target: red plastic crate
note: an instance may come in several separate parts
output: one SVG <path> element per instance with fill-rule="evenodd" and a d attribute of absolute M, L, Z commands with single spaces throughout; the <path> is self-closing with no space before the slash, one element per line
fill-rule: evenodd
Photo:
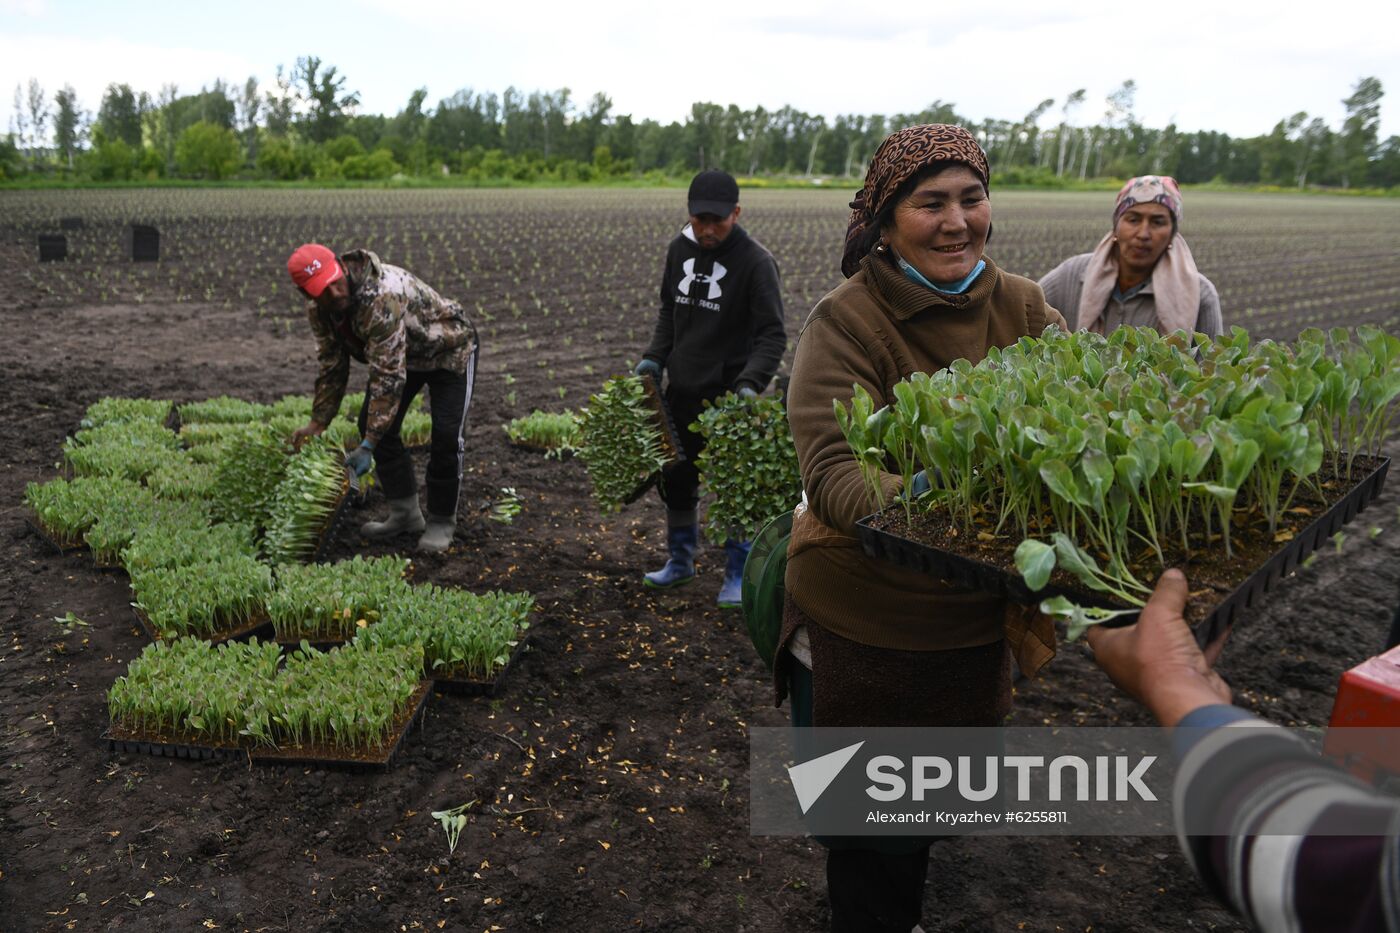
<path fill-rule="evenodd" d="M 1389 730 L 1400 730 L 1400 646 L 1372 658 L 1342 674 L 1324 746 L 1324 753 L 1333 757 L 1363 780 L 1374 782 L 1389 775 L 1400 775 L 1400 732 Z"/>

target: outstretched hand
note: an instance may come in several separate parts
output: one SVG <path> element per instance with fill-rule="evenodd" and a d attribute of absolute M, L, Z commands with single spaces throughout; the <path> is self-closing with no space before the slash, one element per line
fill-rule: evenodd
<path fill-rule="evenodd" d="M 291 440 L 292 445 L 295 450 L 300 450 L 305 441 L 311 437 L 318 436 L 324 432 L 325 426 L 314 420 L 312 420 L 302 427 L 294 430 Z"/>
<path fill-rule="evenodd" d="M 1224 636 L 1202 652 L 1183 616 L 1188 590 L 1186 578 L 1178 569 L 1170 569 L 1163 574 L 1136 624 L 1113 628 L 1101 626 L 1090 628 L 1087 637 L 1097 663 L 1117 686 L 1144 704 L 1165 727 L 1175 726 L 1186 714 L 1202 706 L 1231 703 L 1231 689 L 1210 665 L 1223 647 Z"/>

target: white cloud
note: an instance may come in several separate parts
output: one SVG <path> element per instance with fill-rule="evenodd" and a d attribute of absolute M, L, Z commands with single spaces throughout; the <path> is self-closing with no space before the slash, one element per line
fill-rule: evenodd
<path fill-rule="evenodd" d="M 51 98 L 65 84 L 72 85 L 83 108 L 95 114 L 108 83 L 121 82 L 154 95 L 164 83 L 176 83 L 182 93 L 191 93 L 219 78 L 240 82 L 249 75 L 272 70 L 235 52 L 209 48 L 166 47 L 114 37 L 97 39 L 64 37 L 56 35 L 0 35 L 0 131 L 10 123 L 14 85 L 36 78 Z"/>
<path fill-rule="evenodd" d="M 47 0 L 0 0 L 0 16 L 24 16 L 30 18 L 41 18 L 47 11 Z"/>
<path fill-rule="evenodd" d="M 830 0 L 711 0 L 700 7 L 629 0 L 585 7 L 560 0 L 540 0 L 524 14 L 517 4 L 466 4 L 456 0 L 349 0 L 312 46 L 296 48 L 264 31 L 232 33 L 211 7 L 191 6 L 180 28 L 203 48 L 166 48 L 151 38 L 156 26 L 134 15 L 127 30 L 110 38 L 63 38 L 47 0 L 0 0 L 3 9 L 49 10 L 36 36 L 17 35 L 26 25 L 13 17 L 0 41 L 0 121 L 6 121 L 14 83 L 35 75 L 50 93 L 67 80 L 93 111 L 107 82 L 117 80 L 152 93 L 169 80 L 188 93 L 220 77 L 237 84 L 252 73 L 269 82 L 275 64 L 310 50 L 338 68 L 362 94 L 362 112 L 394 113 L 417 86 L 428 86 L 430 104 L 462 87 L 491 91 L 570 88 L 579 106 L 599 90 L 613 98 L 615 114 L 683 121 L 695 100 L 798 109 L 823 114 L 916 112 L 935 100 L 950 102 L 966 117 L 1017 119 L 1047 96 L 1060 101 L 1076 87 L 1088 90 L 1075 122 L 1097 122 L 1107 95 L 1128 77 L 1137 82 L 1136 114 L 1145 124 L 1256 135 L 1299 109 L 1339 124 L 1345 98 L 1358 77 L 1375 74 L 1389 92 L 1382 106 L 1382 134 L 1400 133 L 1400 4 L 1355 0 L 1345 7 L 1346 28 L 1315 28 L 1301 12 L 1264 0 L 1179 0 L 1168 8 L 1129 8 L 1114 0 L 1082 0 L 1071 7 L 1030 0 L 1002 0 L 993 6 L 931 7 L 926 0 L 892 0 L 860 7 Z M 247 0 L 247 17 L 272 17 L 279 8 L 268 0 Z M 1046 125 L 1060 119 L 1055 107 L 1043 118 Z"/>

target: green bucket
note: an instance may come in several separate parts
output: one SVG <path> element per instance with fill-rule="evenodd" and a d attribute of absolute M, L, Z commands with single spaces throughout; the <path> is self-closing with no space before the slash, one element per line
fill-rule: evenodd
<path fill-rule="evenodd" d="M 781 630 L 785 590 L 784 583 L 788 546 L 792 531 L 793 513 L 788 511 L 769 522 L 754 540 L 744 567 L 741 583 L 741 606 L 751 639 L 758 653 L 771 669 L 773 665 Z"/>

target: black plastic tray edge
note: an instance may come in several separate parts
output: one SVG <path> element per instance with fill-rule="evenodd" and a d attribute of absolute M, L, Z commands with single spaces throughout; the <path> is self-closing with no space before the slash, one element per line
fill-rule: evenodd
<path fill-rule="evenodd" d="M 1355 485 L 1346 495 L 1284 545 L 1230 593 L 1226 595 L 1194 630 L 1199 645 L 1208 645 L 1292 571 L 1370 503 L 1381 492 L 1391 459 L 1382 456 L 1374 470 Z M 1029 605 L 1057 595 L 1066 595 L 1083 603 L 1123 609 L 1122 605 L 1097 595 L 1050 586 L 1032 594 L 1018 575 L 983 562 L 929 547 L 868 525 L 877 512 L 857 520 L 858 534 L 865 554 L 972 588 Z M 1124 617 L 1118 624 L 1130 624 L 1136 617 Z"/>
<path fill-rule="evenodd" d="M 24 518 L 25 525 L 50 548 L 57 552 L 61 556 L 70 555 L 87 549 L 86 543 L 82 542 L 74 544 L 63 545 L 46 530 L 43 525 L 31 511 Z"/>
<path fill-rule="evenodd" d="M 496 697 L 503 687 L 506 678 L 526 648 L 529 641 L 529 634 L 520 638 L 507 661 L 495 677 L 488 681 L 459 680 L 433 677 L 434 689 L 440 692 L 466 696 L 479 696 Z"/>
<path fill-rule="evenodd" d="M 646 390 L 649 402 L 657 418 L 658 426 L 663 434 L 663 441 L 669 448 L 670 459 L 666 465 L 669 466 L 686 461 L 686 457 L 680 441 L 680 434 L 673 416 L 666 402 L 655 377 L 647 373 L 641 375 L 643 385 Z"/>
<path fill-rule="evenodd" d="M 138 754 L 159 757 L 193 760 L 247 760 L 247 750 L 241 747 L 223 746 L 208 746 L 192 744 L 156 742 L 143 740 L 115 738 L 107 731 L 100 736 L 100 741 L 110 753 Z"/>
<path fill-rule="evenodd" d="M 353 641 L 353 637 L 342 640 L 305 640 L 312 649 L 323 653 L 335 648 L 342 647 Z M 287 652 L 291 652 L 300 648 L 302 640 L 285 640 L 274 635 L 272 640 L 282 649 Z"/>
<path fill-rule="evenodd" d="M 209 641 L 215 645 L 231 641 L 235 641 L 254 637 L 272 632 L 272 623 L 265 619 L 250 627 L 214 637 L 197 634 L 176 637 L 193 637 Z M 132 604 L 131 608 L 132 614 L 141 628 L 152 641 L 159 641 L 163 640 L 151 625 L 143 612 Z"/>
<path fill-rule="evenodd" d="M 252 748 L 247 751 L 253 765 L 308 766 L 360 772 L 387 772 L 394 766 L 408 737 L 421 722 L 426 714 L 427 702 L 434 692 L 432 682 L 425 677 L 416 689 L 420 695 L 414 710 L 404 724 L 385 758 L 381 761 L 368 762 L 360 760 L 311 756 L 286 756 L 267 753 L 266 749 Z"/>
<path fill-rule="evenodd" d="M 317 545 L 310 559 L 311 563 L 320 563 L 324 561 L 325 555 L 332 541 L 344 523 L 353 503 L 360 495 L 358 481 L 347 468 L 348 484 L 333 512 L 320 531 Z"/>

